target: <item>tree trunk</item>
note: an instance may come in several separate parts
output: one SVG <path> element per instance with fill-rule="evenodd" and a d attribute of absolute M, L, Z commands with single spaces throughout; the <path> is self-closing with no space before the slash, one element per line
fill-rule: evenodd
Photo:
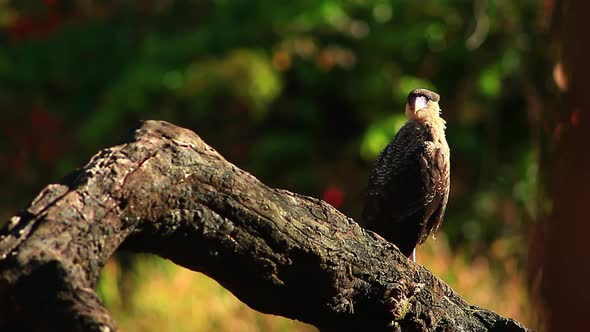
<path fill-rule="evenodd" d="M 590 2 L 563 0 L 556 3 L 556 15 L 559 19 L 553 44 L 560 47 L 560 56 L 556 59 L 564 68 L 561 98 L 555 108 L 548 110 L 547 118 L 558 118 L 555 129 L 552 143 L 556 145 L 555 151 L 547 150 L 552 167 L 547 175 L 552 185 L 552 209 L 545 227 L 542 287 L 546 307 L 545 316 L 547 331 L 553 332 L 564 331 L 590 331 L 588 320 L 590 301 L 590 266 L 588 262 L 588 236 L 590 229 L 588 206 L 589 202 L 590 172 L 589 136 L 590 130 L 590 99 L 587 94 L 590 84 L 590 46 L 588 42 L 588 27 L 587 14 L 590 9 Z"/>
<path fill-rule="evenodd" d="M 101 270 L 107 259 L 117 248 L 153 253 L 185 267 L 212 277 L 254 309 L 307 322 L 322 329 L 346 331 L 528 331 L 518 322 L 470 305 L 447 285 L 423 267 L 412 263 L 392 245 L 373 232 L 368 231 L 321 200 L 267 187 L 251 175 L 228 162 L 192 132 L 164 122 L 146 121 L 124 144 L 100 151 L 86 166 L 62 180 L 43 189 L 27 210 L 12 218 L 0 234 L 0 330 L 51 330 L 108 331 L 116 329 L 115 323 L 94 291 Z"/>

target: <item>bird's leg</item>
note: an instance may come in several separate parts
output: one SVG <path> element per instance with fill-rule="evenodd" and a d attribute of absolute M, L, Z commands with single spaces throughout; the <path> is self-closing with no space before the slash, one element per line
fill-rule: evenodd
<path fill-rule="evenodd" d="M 412 260 L 415 264 L 416 262 L 416 249 L 414 248 L 412 252 L 408 258 Z"/>

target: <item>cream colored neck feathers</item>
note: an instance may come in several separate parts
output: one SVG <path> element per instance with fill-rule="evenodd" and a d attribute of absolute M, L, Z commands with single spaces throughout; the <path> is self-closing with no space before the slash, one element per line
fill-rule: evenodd
<path fill-rule="evenodd" d="M 412 109 L 409 104 L 406 104 L 405 114 L 410 121 L 415 121 L 422 124 L 428 124 L 435 130 L 440 133 L 444 135 L 444 131 L 446 127 L 446 122 L 440 115 L 440 108 L 438 103 L 434 101 L 428 101 L 426 106 L 419 109 Z"/>

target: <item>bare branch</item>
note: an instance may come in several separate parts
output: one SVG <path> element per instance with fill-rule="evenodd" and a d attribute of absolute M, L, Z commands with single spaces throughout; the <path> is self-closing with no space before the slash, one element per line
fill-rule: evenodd
<path fill-rule="evenodd" d="M 84 167 L 62 181 L 45 188 L 26 211 L 12 218 L 0 237 L 0 330 L 51 330 L 110 331 L 117 327 L 94 291 L 101 268 L 117 248 L 154 253 L 190 269 L 209 275 L 254 309 L 300 320 L 328 330 L 353 331 L 527 331 L 519 323 L 489 311 L 471 306 L 448 286 L 424 268 L 409 261 L 395 247 L 374 233 L 366 230 L 321 200 L 267 187 L 251 175 L 228 162 L 192 132 L 164 122 L 146 121 L 125 144 L 102 150 Z"/>

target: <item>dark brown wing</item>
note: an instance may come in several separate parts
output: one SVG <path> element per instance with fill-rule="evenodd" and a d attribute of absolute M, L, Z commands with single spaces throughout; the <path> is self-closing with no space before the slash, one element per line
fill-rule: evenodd
<path fill-rule="evenodd" d="M 446 140 L 441 142 L 429 142 L 425 154 L 425 158 L 428 162 L 428 166 L 423 168 L 423 176 L 428 182 L 426 186 L 427 195 L 425 198 L 426 207 L 425 205 L 424 223 L 418 244 L 422 244 L 431 232 L 436 235 L 443 219 L 448 200 L 450 185 L 450 162 L 448 146 L 446 146 Z"/>
<path fill-rule="evenodd" d="M 433 137 L 433 132 L 429 127 L 423 126 L 415 122 L 408 122 L 400 130 L 389 145 L 384 150 L 376 160 L 369 178 L 368 195 L 363 214 L 363 220 L 366 227 L 375 231 L 389 241 L 397 245 L 404 255 L 409 256 L 417 245 L 425 241 L 431 231 L 437 231 L 443 217 L 448 198 L 449 188 L 449 161 L 448 148 L 444 139 Z"/>
<path fill-rule="evenodd" d="M 436 209 L 430 204 L 436 197 L 428 177 L 423 176 L 428 173 L 429 163 L 425 143 L 432 140 L 432 136 L 428 130 L 415 122 L 408 122 L 400 130 L 389 145 L 384 150 L 376 160 L 369 178 L 367 201 L 363 213 L 363 220 L 366 227 L 375 231 L 389 241 L 397 245 L 400 250 L 406 255 L 410 254 L 423 235 L 427 220 L 424 216 L 434 214 Z"/>

